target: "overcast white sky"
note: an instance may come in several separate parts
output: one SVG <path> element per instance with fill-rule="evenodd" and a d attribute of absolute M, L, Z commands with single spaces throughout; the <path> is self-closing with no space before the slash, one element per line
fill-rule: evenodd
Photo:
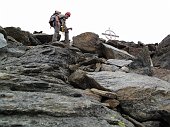
<path fill-rule="evenodd" d="M 131 41 L 136 42 L 140 41 L 146 44 L 149 43 L 159 43 L 165 37 L 170 33 L 170 0 L 0 0 L 1 7 L 0 8 L 0 26 L 4 27 L 8 27 L 12 26 L 15 27 L 19 27 L 23 30 L 28 31 L 32 33 L 35 31 L 42 31 L 48 34 L 53 34 L 53 29 L 50 29 L 48 22 L 51 15 L 55 10 L 59 10 L 63 13 L 69 10 L 72 14 L 71 16 L 67 21 L 67 26 L 74 28 L 70 33 L 70 37 L 78 35 L 84 32 L 93 32 L 97 34 L 102 38 L 106 39 L 102 33 L 109 28 L 115 32 L 119 36 L 118 40 Z"/>

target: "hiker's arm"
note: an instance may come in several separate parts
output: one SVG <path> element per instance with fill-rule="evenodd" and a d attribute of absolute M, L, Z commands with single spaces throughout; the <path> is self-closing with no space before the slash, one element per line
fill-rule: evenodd
<path fill-rule="evenodd" d="M 56 16 L 56 23 L 59 27 L 60 25 L 59 18 L 60 17 Z"/>
<path fill-rule="evenodd" d="M 64 28 L 65 29 L 67 29 L 66 24 L 66 19 L 64 19 L 63 18 L 62 25 Z"/>

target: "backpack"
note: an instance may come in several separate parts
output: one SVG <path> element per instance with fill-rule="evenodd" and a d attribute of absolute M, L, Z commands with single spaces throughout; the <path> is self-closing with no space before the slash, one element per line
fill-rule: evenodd
<path fill-rule="evenodd" d="M 49 21 L 50 27 L 54 27 L 54 25 L 55 17 L 60 14 L 62 13 L 58 11 L 54 11 L 56 12 L 52 15 L 51 16 Z"/>
<path fill-rule="evenodd" d="M 52 15 L 50 18 L 49 23 L 51 27 L 54 27 L 54 23 L 56 15 Z"/>

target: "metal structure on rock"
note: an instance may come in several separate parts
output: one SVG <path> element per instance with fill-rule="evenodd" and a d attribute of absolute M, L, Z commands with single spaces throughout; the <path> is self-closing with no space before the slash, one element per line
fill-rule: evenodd
<path fill-rule="evenodd" d="M 117 37 L 120 37 L 114 33 L 116 32 L 113 32 L 109 27 L 109 29 L 104 32 L 106 33 L 102 33 L 103 36 L 104 34 L 106 38 L 110 40 L 116 40 Z"/>

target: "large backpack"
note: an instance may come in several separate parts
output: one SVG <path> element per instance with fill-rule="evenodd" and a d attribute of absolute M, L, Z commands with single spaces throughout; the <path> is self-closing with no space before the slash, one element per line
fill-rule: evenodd
<path fill-rule="evenodd" d="M 57 15 L 61 14 L 62 13 L 58 11 L 54 11 L 56 12 L 52 15 L 51 16 L 49 22 L 50 26 L 53 27 L 54 27 L 54 21 L 57 19 L 55 19 Z"/>

